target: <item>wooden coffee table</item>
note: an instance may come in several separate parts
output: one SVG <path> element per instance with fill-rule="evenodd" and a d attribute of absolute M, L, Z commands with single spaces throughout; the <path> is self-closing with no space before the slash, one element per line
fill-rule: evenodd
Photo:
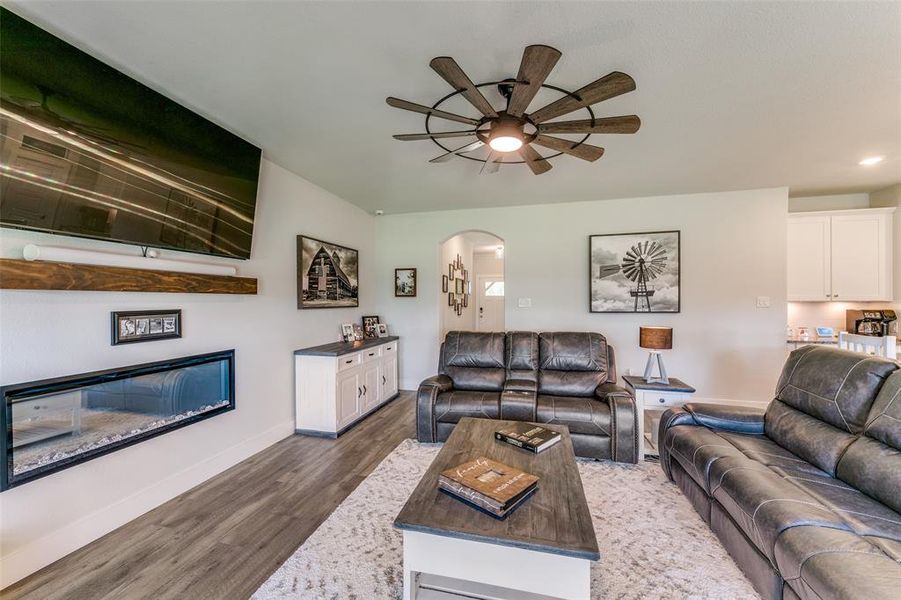
<path fill-rule="evenodd" d="M 480 597 L 529 599 L 556 598 L 588 599 L 590 592 L 590 564 L 601 557 L 576 462 L 568 428 L 561 425 L 542 425 L 563 433 L 562 441 L 537 455 L 495 440 L 493 433 L 509 421 L 462 418 L 395 520 L 394 525 L 403 531 L 404 557 L 404 599 Z M 482 455 L 540 477 L 537 491 L 504 520 L 497 520 L 440 491 L 437 484 L 440 472 Z"/>

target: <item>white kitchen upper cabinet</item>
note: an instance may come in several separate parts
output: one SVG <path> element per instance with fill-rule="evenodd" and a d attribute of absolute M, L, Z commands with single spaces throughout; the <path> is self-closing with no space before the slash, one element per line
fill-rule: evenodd
<path fill-rule="evenodd" d="M 787 277 L 789 301 L 892 301 L 893 240 L 892 221 L 893 208 L 866 209 L 792 214 L 788 220 L 788 266 Z"/>
<path fill-rule="evenodd" d="M 892 256 L 891 215 L 884 212 L 833 216 L 831 226 L 832 258 L 832 300 L 841 301 L 892 300 L 891 280 Z"/>
<path fill-rule="evenodd" d="M 789 301 L 827 301 L 831 299 L 830 224 L 830 216 L 790 216 L 788 223 L 787 250 L 788 260 L 787 281 L 788 285 L 787 296 Z"/>

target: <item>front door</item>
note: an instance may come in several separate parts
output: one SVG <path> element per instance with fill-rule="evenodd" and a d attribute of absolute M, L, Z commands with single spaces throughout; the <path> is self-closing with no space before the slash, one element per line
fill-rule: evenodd
<path fill-rule="evenodd" d="M 504 318 L 505 296 L 503 276 L 479 275 L 477 281 L 476 330 L 481 331 L 489 331 L 501 332 L 505 330 Z"/>

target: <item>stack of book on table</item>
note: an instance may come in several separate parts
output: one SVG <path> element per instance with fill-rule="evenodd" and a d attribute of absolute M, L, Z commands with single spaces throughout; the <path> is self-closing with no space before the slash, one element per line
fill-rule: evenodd
<path fill-rule="evenodd" d="M 535 453 L 539 453 L 554 445 L 562 439 L 561 434 L 538 425 L 524 422 L 518 422 L 504 427 L 495 431 L 495 439 L 516 446 Z"/>
<path fill-rule="evenodd" d="M 473 460 L 444 471 L 440 474 L 438 484 L 440 489 L 453 496 L 464 501 L 496 518 L 504 518 L 537 489 L 538 477 L 520 470 L 483 457 Z"/>

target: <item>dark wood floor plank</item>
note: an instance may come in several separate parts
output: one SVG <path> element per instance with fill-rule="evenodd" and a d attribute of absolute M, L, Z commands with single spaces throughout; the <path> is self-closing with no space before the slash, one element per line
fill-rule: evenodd
<path fill-rule="evenodd" d="M 85 598 L 108 600 L 206 598 L 226 600 L 246 598 L 305 541 L 357 485 L 405 438 L 415 437 L 414 412 L 415 399 L 411 392 L 401 392 L 400 396 L 336 440 L 293 435 L 2 591 L 3 600 L 47 600 Z"/>

